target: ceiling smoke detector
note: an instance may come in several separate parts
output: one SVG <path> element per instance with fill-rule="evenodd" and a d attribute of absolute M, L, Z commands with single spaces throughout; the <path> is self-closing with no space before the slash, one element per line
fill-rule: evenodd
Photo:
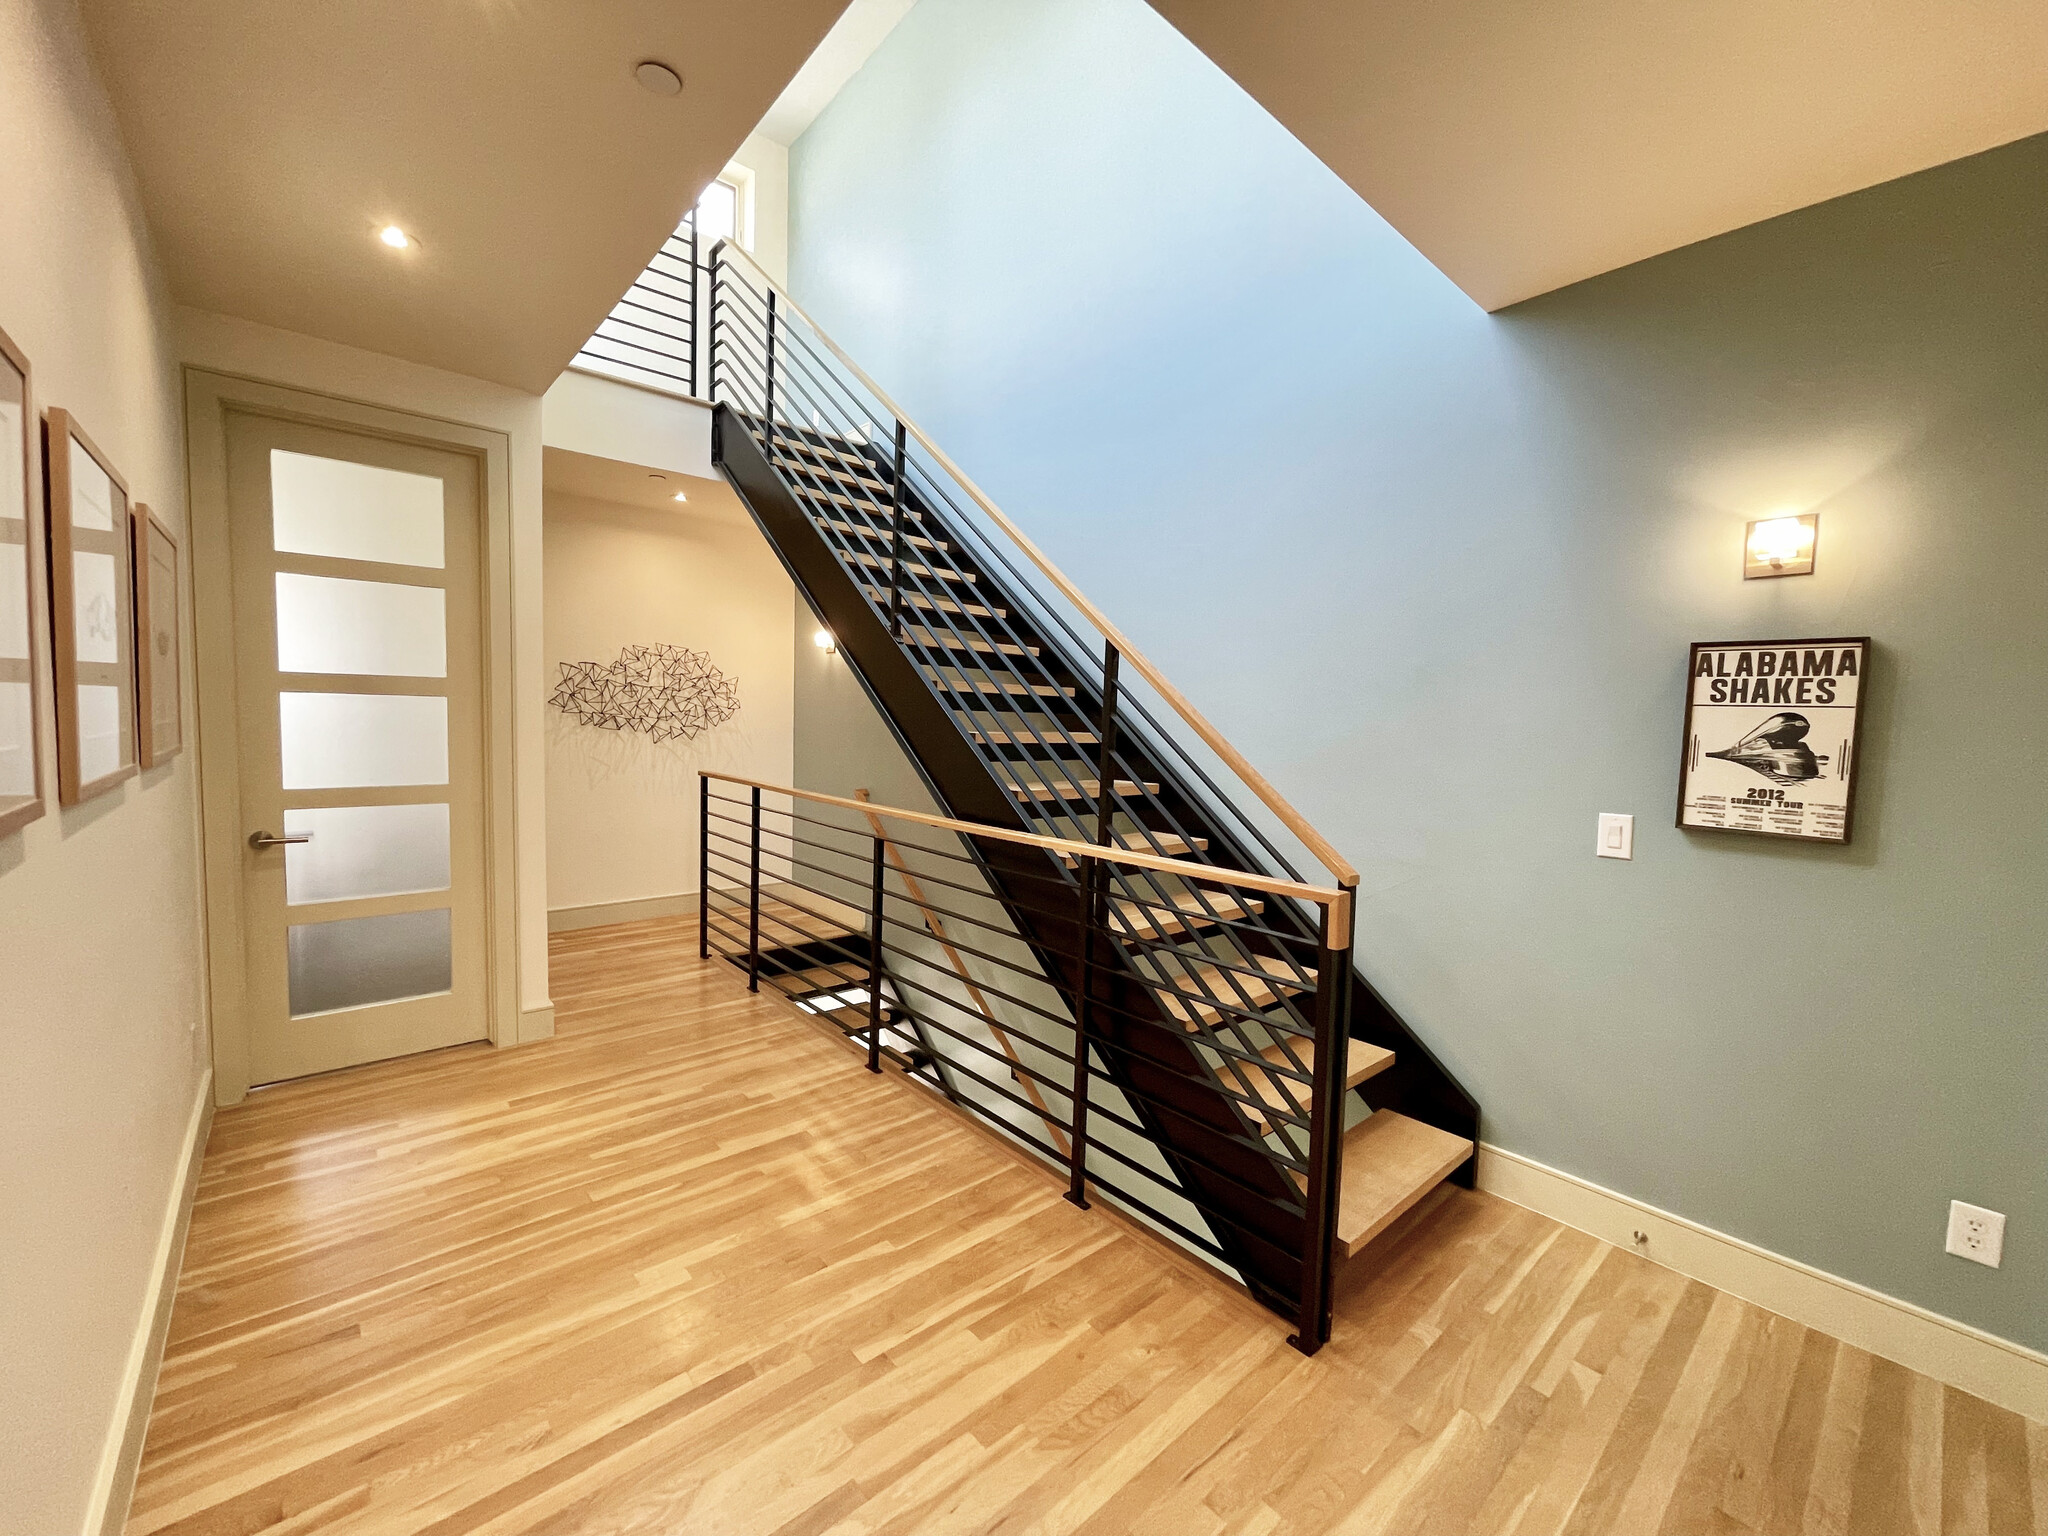
<path fill-rule="evenodd" d="M 637 65 L 634 72 L 636 80 L 644 88 L 654 94 L 671 97 L 679 95 L 683 89 L 683 80 L 679 73 L 669 66 L 654 60 L 646 60 Z"/>

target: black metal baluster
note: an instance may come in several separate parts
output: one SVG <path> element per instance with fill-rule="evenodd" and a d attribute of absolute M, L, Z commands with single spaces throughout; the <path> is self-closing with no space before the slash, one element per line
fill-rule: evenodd
<path fill-rule="evenodd" d="M 751 790 L 750 861 L 750 891 L 748 988 L 750 992 L 758 992 L 759 980 L 760 877 L 761 863 L 761 790 L 757 786 Z"/>
<path fill-rule="evenodd" d="M 1101 861 L 1083 857 L 1079 884 L 1078 927 L 1078 983 L 1076 992 L 1069 1162 L 1070 1183 L 1065 1198 L 1082 1209 L 1090 1208 L 1085 1194 L 1089 1091 L 1089 1034 L 1093 984 L 1093 946 L 1096 902 Z"/>
<path fill-rule="evenodd" d="M 899 420 L 895 426 L 894 479 L 891 510 L 892 530 L 890 572 L 889 626 L 892 638 L 902 641 L 901 602 L 901 571 L 905 540 L 903 524 L 904 516 L 907 427 Z"/>
<path fill-rule="evenodd" d="M 1115 725 L 1119 686 L 1120 654 L 1113 643 L 1105 641 L 1104 652 L 1101 714 L 1097 724 L 1099 738 L 1098 763 L 1098 816 L 1095 842 L 1106 846 L 1110 843 L 1113 810 Z"/>
<path fill-rule="evenodd" d="M 766 308 L 765 405 L 763 428 L 763 439 L 770 465 L 775 465 L 774 432 L 776 365 L 777 295 L 772 287 L 768 290 Z"/>
<path fill-rule="evenodd" d="M 1312 1075 L 1309 1160 L 1297 1330 L 1288 1341 L 1301 1352 L 1312 1356 L 1330 1336 L 1336 1219 L 1340 1195 L 1341 1153 L 1346 1096 L 1343 1086 L 1349 1046 L 1351 900 L 1346 896 L 1342 918 L 1327 904 L 1321 912 L 1314 1022 L 1315 1060 Z"/>
<path fill-rule="evenodd" d="M 1077 994 L 1073 1126 L 1068 1199 L 1085 1209 L 1089 1205 L 1085 1197 L 1085 1156 L 1088 1089 L 1088 1027 L 1092 1004 L 1094 935 L 1106 923 L 1105 880 L 1100 859 L 1083 860 L 1080 908 L 1080 984 Z M 1113 644 L 1105 643 L 1101 715 L 1098 720 L 1099 750 L 1098 756 L 1099 786 L 1096 843 L 1108 846 L 1113 812 L 1113 750 L 1120 656 Z"/>
<path fill-rule="evenodd" d="M 869 1015 L 868 1070 L 880 1073 L 880 1049 L 882 1018 L 882 962 L 884 883 L 884 839 L 878 834 L 872 840 L 872 886 L 870 920 Z"/>
<path fill-rule="evenodd" d="M 699 369 L 700 317 L 699 290 L 699 239 L 694 211 L 689 217 L 689 279 L 690 291 L 689 314 L 690 338 L 690 366 L 689 387 L 692 395 L 701 399 Z"/>
<path fill-rule="evenodd" d="M 699 922 L 700 958 L 709 958 L 708 930 L 708 908 L 710 901 L 709 876 L 710 798 L 709 779 L 700 775 L 700 865 Z"/>

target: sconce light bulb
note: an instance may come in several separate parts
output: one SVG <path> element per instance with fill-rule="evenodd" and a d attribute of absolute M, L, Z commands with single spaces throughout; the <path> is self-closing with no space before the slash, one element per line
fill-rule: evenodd
<path fill-rule="evenodd" d="M 814 635 L 814 644 L 828 655 L 836 654 L 836 639 L 828 629 L 818 629 Z"/>
<path fill-rule="evenodd" d="M 1773 568 L 1780 568 L 1787 563 L 1805 558 L 1810 548 L 1810 530 L 1797 516 L 1772 519 L 1759 522 L 1752 531 L 1750 546 L 1753 558 L 1768 562 Z"/>

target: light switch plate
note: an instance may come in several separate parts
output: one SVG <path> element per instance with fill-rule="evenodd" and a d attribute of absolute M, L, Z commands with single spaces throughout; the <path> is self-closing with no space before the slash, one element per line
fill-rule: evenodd
<path fill-rule="evenodd" d="M 2004 1214 L 1959 1201 L 1951 1201 L 1946 1244 L 1946 1252 L 1994 1268 L 2000 1267 L 2002 1260 L 2002 1245 L 2006 1218 Z"/>
<path fill-rule="evenodd" d="M 1598 836 L 1595 851 L 1599 857 L 1632 860 L 1633 826 L 1633 814 L 1611 813 L 1600 813 L 1598 819 Z"/>

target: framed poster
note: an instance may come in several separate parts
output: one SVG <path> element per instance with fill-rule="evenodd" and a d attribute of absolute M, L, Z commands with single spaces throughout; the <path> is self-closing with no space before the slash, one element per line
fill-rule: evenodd
<path fill-rule="evenodd" d="M 126 483 L 67 412 L 53 408 L 45 413 L 43 441 L 58 745 L 59 800 L 64 805 L 76 804 L 111 789 L 137 772 L 134 685 L 132 536 Z"/>
<path fill-rule="evenodd" d="M 1850 842 L 1860 726 L 1861 685 L 1866 675 L 1871 643 L 1868 637 L 1693 644 L 1690 652 L 1677 825 L 1684 829 L 1721 830 L 1839 844 Z"/>
<path fill-rule="evenodd" d="M 0 836 L 7 836 L 44 813 L 39 735 L 40 705 L 40 624 L 36 621 L 35 598 L 41 564 L 34 507 L 34 424 L 28 359 L 0 332 Z"/>
<path fill-rule="evenodd" d="M 145 505 L 136 504 L 132 517 L 135 596 L 137 721 L 140 765 L 146 769 L 161 765 L 182 750 L 182 736 L 179 638 L 179 592 L 178 545 L 170 529 Z"/>

